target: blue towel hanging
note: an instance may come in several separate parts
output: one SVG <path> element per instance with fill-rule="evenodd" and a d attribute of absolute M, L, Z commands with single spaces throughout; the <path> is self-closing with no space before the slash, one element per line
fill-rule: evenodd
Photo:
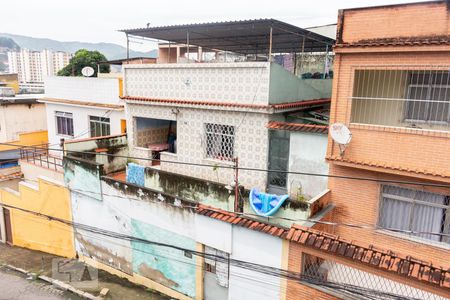
<path fill-rule="evenodd" d="M 269 194 L 260 192 L 257 188 L 251 189 L 249 198 L 251 207 L 258 215 L 263 216 L 270 216 L 276 213 L 281 206 L 289 196 L 287 195 L 282 195 L 278 196 L 273 194 Z"/>
<path fill-rule="evenodd" d="M 127 182 L 141 186 L 145 186 L 145 167 L 138 165 L 134 163 L 130 163 L 128 164 L 126 180 Z"/>

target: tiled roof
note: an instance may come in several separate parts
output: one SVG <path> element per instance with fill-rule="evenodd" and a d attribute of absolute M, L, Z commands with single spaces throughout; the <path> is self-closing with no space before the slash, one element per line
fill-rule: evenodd
<path fill-rule="evenodd" d="M 389 38 L 377 39 L 361 40 L 356 42 L 336 44 L 335 47 L 339 48 L 346 47 L 363 47 L 368 46 L 372 47 L 381 46 L 412 46 L 435 45 L 450 45 L 450 36 L 427 36 L 423 37 L 405 37 Z"/>
<path fill-rule="evenodd" d="M 21 174 L 23 173 L 19 171 L 17 172 L 16 172 L 8 174 L 0 174 L 0 181 L 3 181 L 13 179 L 21 178 L 23 174 Z"/>
<path fill-rule="evenodd" d="M 212 218 L 235 225 L 242 226 L 254 230 L 269 234 L 322 251 L 339 256 L 376 268 L 389 272 L 395 273 L 409 278 L 439 286 L 450 290 L 450 271 L 411 257 L 412 256 L 400 256 L 391 251 L 387 250 L 377 249 L 372 246 L 365 247 L 343 239 L 338 236 L 294 224 L 290 229 L 283 227 L 255 220 L 230 212 L 199 204 L 196 213 Z"/>
<path fill-rule="evenodd" d="M 191 105 L 208 106 L 231 107 L 247 108 L 262 109 L 273 109 L 278 110 L 289 109 L 301 107 L 326 104 L 331 102 L 330 98 L 323 99 L 305 100 L 286 103 L 267 105 L 252 104 L 234 103 L 217 102 L 205 101 L 183 100 L 169 99 L 161 99 L 144 97 L 130 96 L 123 96 L 122 99 L 127 100 L 148 102 L 159 103 L 178 104 Z"/>
<path fill-rule="evenodd" d="M 381 168 L 400 171 L 413 173 L 425 175 L 436 176 L 443 178 L 450 178 L 450 173 L 446 173 L 426 170 L 425 169 L 411 168 L 406 168 L 401 166 L 378 162 L 358 160 L 346 158 L 339 156 L 327 156 L 326 159 L 330 161 L 335 161 L 339 162 L 355 164 L 364 166 Z"/>
<path fill-rule="evenodd" d="M 82 101 L 74 100 L 61 99 L 47 98 L 46 98 L 39 99 L 39 102 L 47 103 L 55 103 L 69 105 L 89 106 L 96 107 L 114 109 L 122 110 L 125 106 L 122 104 L 109 104 L 93 102 Z"/>
<path fill-rule="evenodd" d="M 283 130 L 292 131 L 305 132 L 316 133 L 327 134 L 328 132 L 328 126 L 324 125 L 302 124 L 283 122 L 270 121 L 267 125 L 266 127 L 270 129 Z"/>

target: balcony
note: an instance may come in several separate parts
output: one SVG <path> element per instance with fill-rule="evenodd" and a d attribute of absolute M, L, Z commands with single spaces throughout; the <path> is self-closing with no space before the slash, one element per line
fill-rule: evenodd
<path fill-rule="evenodd" d="M 447 158 L 450 147 L 450 79 L 449 66 L 417 67 L 379 67 L 371 69 L 359 69 L 354 72 L 353 93 L 349 100 L 351 107 L 351 114 L 347 121 L 352 133 L 352 139 L 345 152 L 344 157 L 340 156 L 338 147 L 334 147 L 330 156 L 332 160 L 340 161 L 344 164 L 351 163 L 352 167 L 358 166 L 367 169 L 392 173 L 432 180 L 441 180 L 450 181 L 450 163 Z"/>

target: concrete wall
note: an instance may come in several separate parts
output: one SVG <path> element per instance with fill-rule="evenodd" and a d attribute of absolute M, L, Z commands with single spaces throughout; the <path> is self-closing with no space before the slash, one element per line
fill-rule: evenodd
<path fill-rule="evenodd" d="M 25 212 L 11 208 L 9 208 L 11 214 L 12 236 L 14 245 L 70 258 L 75 257 L 75 252 L 72 227 L 67 225 Z M 18 192 L 8 189 L 0 190 L 0 198 L 2 203 L 39 213 L 70 221 L 72 220 L 70 204 L 70 191 L 60 182 L 54 181 L 48 178 L 40 177 L 37 185 L 22 182 L 20 183 Z"/>
<path fill-rule="evenodd" d="M 119 97 L 119 78 L 97 78 L 53 76 L 45 78 L 45 96 L 48 98 L 73 100 L 109 104 L 120 104 L 121 100 Z"/>
<path fill-rule="evenodd" d="M 301 132 L 290 132 L 290 139 L 289 166 L 289 171 L 296 172 L 301 172 L 323 174 L 328 174 L 329 169 L 328 164 L 325 159 L 326 155 L 328 140 L 328 136 L 325 134 L 320 134 Z M 308 200 L 327 189 L 328 179 L 327 177 L 319 177 L 293 174 L 289 174 L 287 179 L 288 191 L 292 199 L 296 199 L 299 192 L 299 188 L 301 188 L 301 195 L 304 195 Z"/>
<path fill-rule="evenodd" d="M 37 180 L 39 176 L 44 176 L 60 182 L 64 182 L 64 175 L 62 171 L 58 171 L 44 167 L 42 167 L 39 165 L 34 164 L 25 160 L 20 160 L 19 162 L 21 171 L 23 174 L 24 179 L 29 180 Z M 57 162 L 62 164 L 62 161 Z M 52 161 L 52 158 L 50 158 L 50 161 Z M 61 169 L 61 167 L 57 168 Z"/>
<path fill-rule="evenodd" d="M 45 105 L 40 103 L 36 104 L 22 104 L 0 105 L 0 142 L 9 142 L 18 140 L 21 133 L 40 131 L 47 130 L 47 126 L 45 109 Z"/>
<path fill-rule="evenodd" d="M 107 117 L 110 118 L 110 131 L 111 135 L 116 135 L 121 133 L 121 120 L 126 118 L 123 111 L 112 111 L 107 109 L 90 107 L 84 107 L 46 103 L 46 115 L 48 127 L 48 139 L 53 148 L 59 148 L 60 139 L 63 138 L 66 140 L 90 138 L 90 127 L 89 116 Z M 57 111 L 72 113 L 73 115 L 74 137 L 58 135 L 56 129 L 56 121 L 55 112 Z M 62 155 L 60 152 L 56 152 L 54 154 Z"/>
<path fill-rule="evenodd" d="M 281 66 L 272 62 L 270 72 L 269 103 L 274 104 L 304 100 L 319 99 L 329 97 L 331 93 L 331 84 L 324 85 L 319 89 L 314 88 L 312 85 L 303 80 L 286 70 Z M 330 80 L 323 79 L 330 82 L 332 81 Z"/>

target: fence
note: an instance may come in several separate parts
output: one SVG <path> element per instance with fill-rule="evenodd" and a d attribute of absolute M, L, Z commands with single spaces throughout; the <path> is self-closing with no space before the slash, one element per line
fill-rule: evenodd
<path fill-rule="evenodd" d="M 356 123 L 398 127 L 407 127 L 433 130 L 450 131 L 450 77 L 449 66 L 410 67 L 406 66 L 397 66 L 372 69 L 356 69 L 354 75 L 353 93 L 351 98 L 352 106 L 351 122 Z"/>
<path fill-rule="evenodd" d="M 62 158 L 60 158 L 50 155 L 48 151 L 48 145 L 41 145 L 37 146 L 33 146 L 25 147 L 20 148 L 20 159 L 24 161 L 29 162 L 35 165 L 61 172 L 63 171 L 63 163 Z"/>

